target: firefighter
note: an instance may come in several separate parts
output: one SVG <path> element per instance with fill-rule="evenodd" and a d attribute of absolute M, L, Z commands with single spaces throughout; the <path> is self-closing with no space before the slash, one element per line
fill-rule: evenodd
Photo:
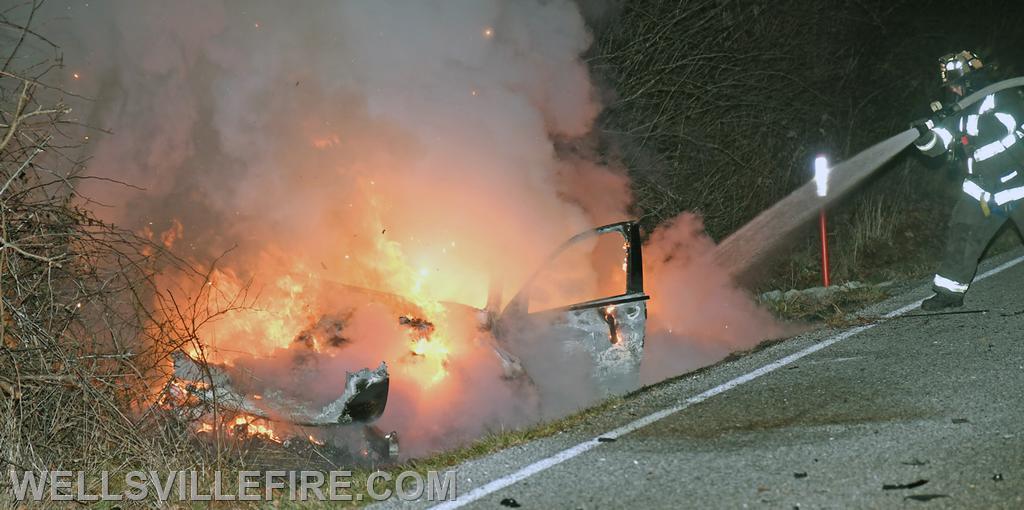
<path fill-rule="evenodd" d="M 933 157 L 949 154 L 965 174 L 961 192 L 952 212 L 942 262 L 933 280 L 934 296 L 923 301 L 921 309 L 931 311 L 962 306 L 964 297 L 974 276 L 983 251 L 1007 219 L 1011 219 L 1024 232 L 1024 136 L 1024 101 L 1017 90 L 1012 89 L 987 96 L 957 115 L 913 123 L 922 135 L 914 144 L 924 154 Z M 973 52 L 963 51 L 940 58 L 942 85 L 958 100 L 989 85 L 983 61 Z"/>

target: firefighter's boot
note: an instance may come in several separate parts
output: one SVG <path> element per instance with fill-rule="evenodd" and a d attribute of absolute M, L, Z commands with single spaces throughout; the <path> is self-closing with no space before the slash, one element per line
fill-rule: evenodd
<path fill-rule="evenodd" d="M 933 296 L 923 301 L 920 308 L 925 311 L 937 311 L 951 308 L 955 308 L 963 306 L 963 301 L 964 295 L 959 293 L 954 293 L 938 292 Z"/>

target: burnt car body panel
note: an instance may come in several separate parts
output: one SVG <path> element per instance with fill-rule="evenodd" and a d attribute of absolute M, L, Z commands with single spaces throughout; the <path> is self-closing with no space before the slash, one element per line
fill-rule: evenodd
<path fill-rule="evenodd" d="M 582 355 L 588 356 L 593 367 L 589 375 L 599 397 L 627 392 L 638 387 L 647 318 L 646 301 L 650 298 L 644 291 L 642 249 L 639 227 L 633 220 L 603 226 L 573 236 L 554 251 L 547 259 L 549 263 L 571 247 L 602 235 L 617 234 L 622 235 L 624 256 L 625 286 L 622 293 L 535 312 L 529 312 L 532 286 L 546 266 L 539 268 L 504 309 L 498 319 L 497 337 L 501 343 L 515 344 L 512 338 L 525 334 L 561 344 L 558 352 L 565 356 L 567 362 Z M 507 345 L 512 352 L 521 351 L 524 345 Z M 525 369 L 528 374 L 532 369 L 527 362 Z M 523 357 L 528 357 L 525 352 L 518 352 Z"/>
<path fill-rule="evenodd" d="M 233 374 L 230 367 L 199 361 L 180 351 L 174 351 L 172 355 L 173 365 L 173 376 L 168 385 L 168 391 L 180 400 L 189 397 L 194 397 L 202 404 L 233 412 L 243 413 L 264 419 L 289 422 L 297 425 L 314 427 L 374 422 L 384 411 L 388 399 L 389 377 L 386 365 L 383 361 L 375 371 L 367 368 L 347 373 L 345 385 L 339 397 L 320 409 L 312 408 L 308 403 L 278 394 L 264 396 L 257 400 L 248 396 L 253 392 L 246 388 L 245 374 Z"/>

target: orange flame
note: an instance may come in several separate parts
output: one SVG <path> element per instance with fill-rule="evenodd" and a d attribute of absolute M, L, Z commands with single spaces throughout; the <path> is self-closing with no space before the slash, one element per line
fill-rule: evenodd
<path fill-rule="evenodd" d="M 251 437 L 260 437 L 278 443 L 283 442 L 275 431 L 267 425 L 263 424 L 264 420 L 259 418 L 247 415 L 239 415 L 234 420 L 234 427 L 229 429 L 229 435 L 234 435 L 238 433 Z"/>

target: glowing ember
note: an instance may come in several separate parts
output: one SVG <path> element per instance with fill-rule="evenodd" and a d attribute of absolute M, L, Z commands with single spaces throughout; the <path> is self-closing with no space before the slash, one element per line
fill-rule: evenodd
<path fill-rule="evenodd" d="M 613 304 L 602 308 L 602 314 L 603 318 L 609 327 L 609 341 L 613 344 L 619 344 L 622 340 L 621 334 L 619 330 L 615 313 L 616 308 Z"/>

